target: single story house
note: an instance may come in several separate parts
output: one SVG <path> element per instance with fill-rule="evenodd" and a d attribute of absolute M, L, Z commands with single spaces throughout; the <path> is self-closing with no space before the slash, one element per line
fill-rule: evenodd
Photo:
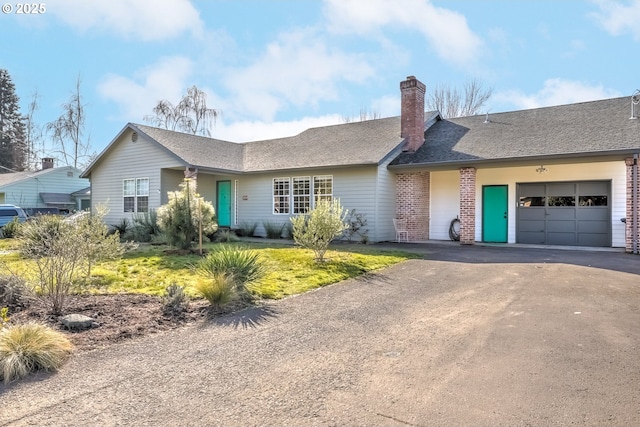
<path fill-rule="evenodd" d="M 45 157 L 42 161 L 42 169 L 38 171 L 13 172 L 0 174 L 0 203 L 12 204 L 21 207 L 28 213 L 51 210 L 60 211 L 72 211 L 90 208 L 90 198 L 87 192 L 90 184 L 88 179 L 79 177 L 83 171 L 70 166 L 54 167 L 54 159 Z"/>
<path fill-rule="evenodd" d="M 176 190 L 186 175 L 197 177 L 198 192 L 215 205 L 220 225 L 234 227 L 243 222 L 287 222 L 292 215 L 304 214 L 320 198 L 339 197 L 344 207 L 366 214 L 370 242 L 395 240 L 394 217 L 405 220 L 410 241 L 449 240 L 452 220 L 459 219 L 459 239 L 462 244 L 482 242 L 619 247 L 638 254 L 640 199 L 637 159 L 640 152 L 640 123 L 635 98 L 629 97 L 446 120 L 437 112 L 424 112 L 425 85 L 412 76 L 401 82 L 401 116 L 310 129 L 292 137 L 240 143 L 219 140 L 128 123 L 81 176 L 91 179 L 91 205 L 106 204 L 109 210 L 107 220 L 112 223 L 166 203 L 168 191 Z"/>

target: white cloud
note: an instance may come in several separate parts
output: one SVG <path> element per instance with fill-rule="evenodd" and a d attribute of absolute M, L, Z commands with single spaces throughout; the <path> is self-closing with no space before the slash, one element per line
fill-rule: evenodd
<path fill-rule="evenodd" d="M 227 124 L 224 121 L 224 117 L 212 128 L 211 133 L 213 138 L 236 142 L 243 142 L 268 139 L 272 139 L 296 135 L 311 128 L 345 123 L 340 115 L 326 115 L 318 117 L 306 117 L 298 120 L 269 122 L 259 121 L 238 121 Z"/>
<path fill-rule="evenodd" d="M 632 34 L 635 40 L 640 41 L 640 0 L 635 0 L 625 3 L 617 1 L 607 0 L 595 0 L 594 3 L 597 4 L 600 10 L 592 15 L 603 28 L 612 35 L 617 36 L 628 32 Z"/>
<path fill-rule="evenodd" d="M 329 22 L 330 30 L 340 33 L 355 33 L 363 35 L 376 34 L 384 27 L 390 27 L 394 29 L 410 29 L 422 33 L 439 56 L 448 62 L 460 65 L 471 64 L 475 62 L 480 55 L 483 43 L 480 37 L 471 30 L 464 15 L 450 10 L 432 5 L 429 0 L 325 0 L 325 15 Z"/>
<path fill-rule="evenodd" d="M 177 103 L 182 97 L 187 87 L 186 80 L 190 76 L 193 66 L 189 59 L 182 57 L 169 57 L 161 59 L 156 63 L 134 73 L 134 79 L 112 74 L 104 77 L 98 86 L 98 92 L 102 97 L 119 105 L 120 113 L 125 120 L 140 123 L 146 115 L 151 114 L 153 108 L 159 100 L 164 99 Z"/>
<path fill-rule="evenodd" d="M 526 109 L 590 101 L 621 96 L 620 93 L 612 89 L 605 88 L 601 85 L 592 85 L 583 82 L 567 80 L 557 78 L 546 80 L 542 89 L 534 94 L 526 94 L 521 91 L 514 90 L 494 94 L 491 101 L 493 103 L 509 104 L 514 106 L 518 109 Z"/>
<path fill-rule="evenodd" d="M 47 13 L 51 13 L 64 22 L 82 32 L 92 29 L 114 34 L 125 39 L 135 39 L 144 41 L 161 40 L 169 39 L 177 36 L 184 32 L 190 32 L 195 35 L 200 35 L 203 29 L 203 25 L 198 12 L 188 0 L 157 1 L 153 0 L 118 0 L 98 1 L 76 0 L 59 0 L 54 3 L 47 5 Z"/>
<path fill-rule="evenodd" d="M 241 69 L 230 70 L 224 83 L 233 95 L 229 100 L 233 110 L 268 121 L 272 120 L 278 112 L 291 106 L 302 107 L 316 106 L 320 101 L 334 101 L 340 98 L 340 86 L 341 82 L 362 83 L 375 75 L 374 69 L 361 54 L 347 54 L 339 49 L 329 46 L 323 38 L 316 35 L 313 30 L 301 30 L 280 35 L 278 39 L 267 46 L 265 52 L 253 63 Z"/>

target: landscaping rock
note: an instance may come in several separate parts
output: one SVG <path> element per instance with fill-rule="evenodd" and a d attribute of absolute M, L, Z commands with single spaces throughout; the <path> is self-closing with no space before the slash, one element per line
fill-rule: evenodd
<path fill-rule="evenodd" d="M 69 314 L 61 318 L 61 321 L 67 329 L 86 329 L 91 328 L 94 322 L 93 318 L 84 315 L 78 314 Z"/>

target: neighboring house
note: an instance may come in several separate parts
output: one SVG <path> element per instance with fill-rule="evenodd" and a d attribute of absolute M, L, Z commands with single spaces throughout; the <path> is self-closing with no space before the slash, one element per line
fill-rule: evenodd
<path fill-rule="evenodd" d="M 176 190 L 186 175 L 197 178 L 198 192 L 215 205 L 220 225 L 234 227 L 243 222 L 284 222 L 314 206 L 315 199 L 339 197 L 344 207 L 366 214 L 371 242 L 394 240 L 393 217 L 405 219 L 411 241 L 448 240 L 451 221 L 459 217 L 461 243 L 487 242 L 624 247 L 630 252 L 638 252 L 639 187 L 637 159 L 640 152 L 640 125 L 630 97 L 512 112 L 444 120 L 437 112 L 424 113 L 425 86 L 413 76 L 400 83 L 402 99 L 401 116 L 311 129 L 292 137 L 244 143 L 234 143 L 128 123 L 82 175 L 90 179 L 92 204 L 107 204 L 110 224 L 167 203 L 167 192 Z"/>
<path fill-rule="evenodd" d="M 80 178 L 81 170 L 70 166 L 54 167 L 52 158 L 45 158 L 42 162 L 42 169 L 38 171 L 29 171 L 6 173 L 0 174 L 0 203 L 14 204 L 21 207 L 29 213 L 35 210 L 43 210 L 52 209 L 66 211 L 72 211 L 88 207 L 90 199 L 88 195 L 73 195 L 80 190 L 86 190 L 90 184 L 88 179 Z"/>

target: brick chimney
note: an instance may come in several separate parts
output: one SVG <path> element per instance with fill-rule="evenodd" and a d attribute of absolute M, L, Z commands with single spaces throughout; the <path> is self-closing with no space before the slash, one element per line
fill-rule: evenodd
<path fill-rule="evenodd" d="M 404 150 L 410 152 L 415 152 L 424 142 L 424 113 L 425 103 L 424 99 L 426 90 L 426 86 L 413 76 L 408 76 L 406 80 L 400 83 L 401 95 L 401 137 L 406 139 L 407 143 Z"/>
<path fill-rule="evenodd" d="M 42 170 L 49 169 L 50 169 L 54 167 L 54 159 L 52 158 L 42 158 Z"/>

